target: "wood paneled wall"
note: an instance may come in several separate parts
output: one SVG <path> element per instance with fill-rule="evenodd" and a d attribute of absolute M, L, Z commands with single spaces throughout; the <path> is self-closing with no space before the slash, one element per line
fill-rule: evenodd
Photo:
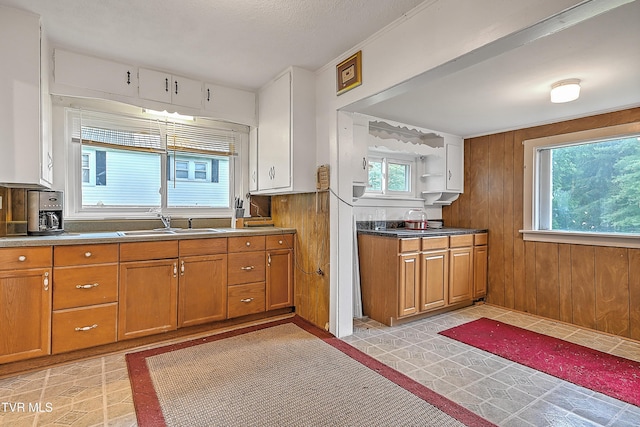
<path fill-rule="evenodd" d="M 295 296 L 294 301 L 297 314 L 321 328 L 326 328 L 329 321 L 329 261 L 330 257 L 329 224 L 329 192 L 311 193 L 273 196 L 271 202 L 271 215 L 276 226 L 296 228 L 295 284 Z M 323 274 L 317 274 L 318 269 L 322 270 Z"/>
<path fill-rule="evenodd" d="M 525 242 L 519 230 L 523 228 L 523 190 L 524 140 L 640 121 L 640 108 L 626 110 L 558 123 L 474 138 L 465 141 L 465 193 L 450 206 L 443 208 L 443 218 L 447 226 L 487 228 L 489 232 L 488 302 L 494 304 L 601 331 L 640 340 L 640 249 L 635 249 L 535 242 Z"/>

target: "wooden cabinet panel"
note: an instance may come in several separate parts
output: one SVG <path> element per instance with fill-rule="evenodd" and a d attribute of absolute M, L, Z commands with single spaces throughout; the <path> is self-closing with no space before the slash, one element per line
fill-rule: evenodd
<path fill-rule="evenodd" d="M 178 326 L 182 327 L 226 319 L 227 301 L 227 254 L 216 255 L 187 257 L 180 260 Z"/>
<path fill-rule="evenodd" d="M 474 234 L 466 234 L 464 235 L 453 235 L 449 237 L 449 247 L 454 248 L 461 247 L 465 247 L 472 246 L 474 242 Z"/>
<path fill-rule="evenodd" d="M 473 264 L 472 247 L 462 248 L 450 249 L 449 256 L 450 267 L 449 274 L 449 295 L 448 299 L 449 305 L 467 300 L 471 300 L 472 296 L 473 272 L 472 273 Z"/>
<path fill-rule="evenodd" d="M 91 244 L 87 245 L 55 246 L 54 250 L 54 266 L 71 266 L 91 264 L 114 263 L 118 262 L 118 244 Z"/>
<path fill-rule="evenodd" d="M 255 283 L 231 286 L 228 287 L 228 317 L 233 318 L 250 314 L 259 313 L 265 311 L 265 282 L 260 283 Z"/>
<path fill-rule="evenodd" d="M 56 354 L 115 342 L 117 335 L 116 323 L 117 317 L 117 302 L 108 304 L 62 310 L 54 312 L 52 318 L 53 325 L 52 336 L 52 352 Z"/>
<path fill-rule="evenodd" d="M 447 305 L 448 297 L 448 279 L 449 275 L 448 254 L 448 250 L 433 251 L 421 254 L 421 306 L 421 310 L 425 311 L 440 308 Z"/>
<path fill-rule="evenodd" d="M 247 236 L 243 237 L 232 237 L 228 239 L 228 252 L 243 252 L 260 251 L 264 251 L 266 247 L 266 241 L 265 236 Z"/>
<path fill-rule="evenodd" d="M 401 317 L 417 313 L 419 308 L 420 277 L 419 258 L 419 254 L 411 254 L 409 255 L 401 255 L 399 258 L 400 267 L 399 268 L 399 298 L 398 317 Z"/>
<path fill-rule="evenodd" d="M 30 270 L 0 271 L 0 363 L 4 363 L 46 355 L 50 353 L 51 309 L 51 300 L 50 283 L 51 269 L 28 269 Z"/>
<path fill-rule="evenodd" d="M 227 281 L 229 285 L 256 282 L 265 282 L 266 266 L 264 250 L 259 252 L 233 253 L 228 254 L 228 273 Z"/>
<path fill-rule="evenodd" d="M 294 241 L 294 234 L 282 234 L 280 235 L 270 235 L 266 236 L 266 250 L 279 249 L 293 249 Z"/>
<path fill-rule="evenodd" d="M 44 246 L 42 247 L 16 248 L 4 248 L 0 249 L 0 270 L 32 269 L 35 268 L 47 268 L 51 266 L 52 262 L 52 246 Z"/>
<path fill-rule="evenodd" d="M 190 256 L 212 255 L 219 254 L 225 254 L 227 251 L 227 238 L 213 238 L 209 239 L 202 239 L 180 240 L 179 243 L 179 253 L 181 257 Z"/>
<path fill-rule="evenodd" d="M 118 339 L 128 339 L 177 329 L 177 297 L 178 271 L 177 260 L 155 260 L 124 263 L 120 263 L 119 303 L 118 326 Z"/>
<path fill-rule="evenodd" d="M 399 253 L 415 252 L 420 251 L 420 247 L 421 243 L 420 239 L 416 238 L 412 239 L 400 239 L 399 242 Z"/>
<path fill-rule="evenodd" d="M 436 237 L 422 238 L 422 243 L 421 245 L 422 251 L 427 251 L 441 249 L 447 249 L 449 246 L 449 237 L 445 236 L 446 237 Z"/>
<path fill-rule="evenodd" d="M 124 243 L 120 244 L 120 262 L 135 261 L 140 261 L 156 259 L 178 258 L 178 240 L 175 241 L 136 242 Z"/>
<path fill-rule="evenodd" d="M 474 264 L 473 271 L 474 277 L 473 296 L 474 300 L 486 296 L 487 286 L 488 251 L 487 246 L 476 246 L 474 249 L 473 260 Z"/>
<path fill-rule="evenodd" d="M 66 267 L 60 267 L 54 268 L 53 289 L 53 308 L 56 310 L 95 304 L 101 304 L 111 302 L 116 302 L 118 297 L 118 264 L 105 264 L 101 265 L 68 268 Z"/>
<path fill-rule="evenodd" d="M 266 310 L 270 310 L 293 306 L 293 272 L 292 268 L 293 256 L 292 250 L 285 249 L 267 251 L 266 297 Z"/>

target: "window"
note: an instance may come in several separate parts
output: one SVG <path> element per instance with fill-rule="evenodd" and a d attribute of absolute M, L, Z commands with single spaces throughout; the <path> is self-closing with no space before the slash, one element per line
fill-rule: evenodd
<path fill-rule="evenodd" d="M 245 126 L 220 123 L 205 119 L 198 119 L 198 123 L 190 122 L 170 122 L 164 119 L 150 118 L 142 114 L 123 114 L 108 112 L 90 111 L 67 108 L 67 131 L 71 156 L 75 165 L 68 170 L 70 187 L 69 191 L 73 214 L 81 216 L 98 214 L 102 217 L 118 217 L 139 213 L 147 213 L 161 209 L 171 213 L 193 214 L 195 209 L 202 213 L 215 214 L 216 210 L 224 210 L 225 215 L 231 207 L 234 170 L 232 157 L 236 152 L 236 145 L 248 130 Z"/>
<path fill-rule="evenodd" d="M 404 196 L 409 195 L 412 191 L 411 184 L 412 178 L 411 174 L 412 166 L 412 161 L 386 157 L 381 157 L 369 156 L 369 167 L 367 193 L 394 196 Z"/>
<path fill-rule="evenodd" d="M 595 236 L 592 244 L 598 244 L 599 236 L 640 236 L 640 126 L 623 125 L 608 128 L 535 140 L 525 141 L 525 232 L 554 233 Z"/>

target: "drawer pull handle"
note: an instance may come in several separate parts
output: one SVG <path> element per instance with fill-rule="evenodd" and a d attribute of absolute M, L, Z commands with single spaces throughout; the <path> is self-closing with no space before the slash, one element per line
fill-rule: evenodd
<path fill-rule="evenodd" d="M 98 325 L 96 324 L 94 324 L 90 326 L 81 327 L 77 327 L 76 326 L 75 331 L 88 331 L 97 328 Z"/>
<path fill-rule="evenodd" d="M 249 303 L 253 301 L 255 299 L 253 298 L 248 298 L 244 299 L 239 300 L 244 303 Z"/>
<path fill-rule="evenodd" d="M 251 271 L 251 270 L 255 269 L 255 266 L 244 266 L 246 267 L 241 267 L 241 270 L 247 271 Z"/>
<path fill-rule="evenodd" d="M 91 257 L 92 255 L 92 253 L 88 251 L 89 252 L 85 252 L 84 256 L 87 258 Z"/>
<path fill-rule="evenodd" d="M 100 283 L 94 283 L 92 284 L 76 285 L 76 289 L 89 289 L 94 288 L 100 285 L 98 284 Z"/>
<path fill-rule="evenodd" d="M 18 257 L 18 261 L 22 262 L 26 261 L 27 257 L 26 259 L 26 256 L 22 255 Z"/>
<path fill-rule="evenodd" d="M 49 272 L 45 272 L 43 281 L 44 291 L 48 291 L 49 287 Z"/>
<path fill-rule="evenodd" d="M 246 245 L 248 248 L 251 244 L 251 242 L 247 241 L 246 244 Z"/>
<path fill-rule="evenodd" d="M 281 246 L 283 244 L 283 240 L 279 240 L 278 242 Z"/>

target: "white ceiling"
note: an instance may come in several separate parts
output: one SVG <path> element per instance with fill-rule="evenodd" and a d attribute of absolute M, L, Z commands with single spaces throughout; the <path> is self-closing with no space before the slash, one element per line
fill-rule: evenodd
<path fill-rule="evenodd" d="M 237 88 L 256 90 L 291 64 L 316 71 L 419 4 L 423 0 L 185 0 L 0 0 L 0 4 L 30 11 L 42 16 L 43 25 L 53 46 L 159 69 Z M 359 112 L 467 137 L 552 122 L 640 105 L 640 0 L 628 4 L 522 46 L 496 51 L 463 67 L 445 67 L 401 85 L 390 95 L 377 96 L 356 106 Z M 579 100 L 566 104 L 550 104 L 547 93 L 553 82 L 568 78 L 582 79 L 582 94 Z M 592 0 L 594 4 L 614 4 L 622 0 Z"/>

